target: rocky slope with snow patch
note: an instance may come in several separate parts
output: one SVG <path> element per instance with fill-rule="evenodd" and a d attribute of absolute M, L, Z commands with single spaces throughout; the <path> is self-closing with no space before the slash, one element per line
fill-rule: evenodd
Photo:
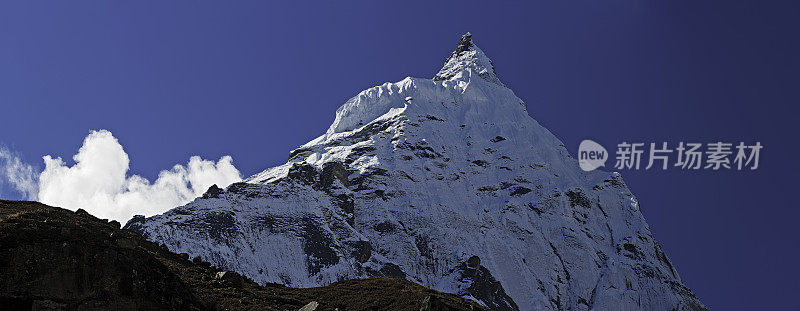
<path fill-rule="evenodd" d="M 144 240 L 140 235 L 120 228 L 120 222 L 99 219 L 80 209 L 75 212 L 34 202 L 0 200 L 0 311 L 31 310 L 171 310 L 202 311 L 227 310 L 280 311 L 293 310 L 316 311 L 354 310 L 432 311 L 472 311 L 485 310 L 473 302 L 454 295 L 438 292 L 402 279 L 390 278 L 375 278 L 343 281 L 317 288 L 294 288 L 272 283 L 260 285 L 231 271 L 222 271 L 197 258 L 190 260 L 187 254 L 174 254 L 163 246 Z"/>
<path fill-rule="evenodd" d="M 212 187 L 203 197 L 159 216 L 134 218 L 125 226 L 169 247 L 172 251 L 190 253 L 225 269 L 237 271 L 261 283 L 274 282 L 299 287 L 319 286 L 346 279 L 385 276 L 404 278 L 429 287 L 473 299 L 494 310 L 701 310 L 706 309 L 684 284 L 651 233 L 636 200 L 617 173 L 582 171 L 559 140 L 530 117 L 523 102 L 497 78 L 491 61 L 466 34 L 434 79 L 409 78 L 371 88 L 353 97 L 337 110 L 334 122 L 325 134 L 291 152 L 287 163 L 264 171 L 223 189 Z"/>

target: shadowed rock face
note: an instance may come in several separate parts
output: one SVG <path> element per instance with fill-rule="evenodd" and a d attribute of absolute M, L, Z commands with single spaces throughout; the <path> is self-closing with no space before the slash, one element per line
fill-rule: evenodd
<path fill-rule="evenodd" d="M 390 309 L 401 310 L 482 310 L 478 305 L 453 295 L 443 294 L 400 279 L 374 279 L 339 282 L 323 288 L 294 289 L 275 284 L 260 286 L 235 272 L 218 270 L 198 258 L 190 261 L 187 255 L 171 253 L 166 248 L 147 241 L 135 232 L 119 229 L 119 223 L 100 220 L 81 210 L 75 212 L 31 202 L 0 201 L 0 310 L 291 310 L 297 310 L 309 304 L 316 305 L 318 310 Z"/>
<path fill-rule="evenodd" d="M 485 267 L 480 265 L 480 258 L 477 256 L 472 256 L 465 262 L 458 266 L 456 271 L 459 282 L 467 285 L 460 293 L 464 295 L 469 295 L 485 302 L 490 309 L 495 310 L 503 310 L 508 311 L 519 310 L 517 304 L 508 296 L 500 283 L 492 276 L 490 271 Z"/>
<path fill-rule="evenodd" d="M 14 203 L 5 201 L 0 212 L 0 295 L 0 305 L 20 309 L 29 309 L 34 305 L 73 309 L 101 309 L 113 306 L 123 309 L 202 309 L 204 304 L 175 273 L 153 256 L 141 256 L 140 244 L 158 249 L 132 232 L 120 230 L 81 211 L 74 213 L 33 203 Z M 178 256 L 161 250 L 166 255 Z"/>

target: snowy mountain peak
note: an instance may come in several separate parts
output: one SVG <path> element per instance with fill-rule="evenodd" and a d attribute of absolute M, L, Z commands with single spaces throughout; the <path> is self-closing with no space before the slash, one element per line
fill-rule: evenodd
<path fill-rule="evenodd" d="M 432 80 L 408 77 L 395 83 L 385 83 L 363 91 L 350 99 L 336 111 L 335 119 L 324 136 L 317 139 L 302 147 L 317 143 L 330 137 L 355 130 L 391 113 L 396 114 L 404 113 L 408 115 L 418 114 L 427 115 L 443 108 L 449 113 L 466 107 L 444 105 L 449 102 L 453 104 L 460 102 L 459 98 L 465 95 L 477 100 L 474 112 L 496 120 L 530 122 L 530 118 L 521 100 L 497 78 L 493 63 L 473 41 L 471 33 L 466 33 L 461 38 L 456 48 L 446 61 L 443 67 Z M 413 97 L 414 101 L 406 101 L 406 97 Z M 422 97 L 414 96 L 421 93 Z"/>
<path fill-rule="evenodd" d="M 472 74 L 476 74 L 480 77 L 490 82 L 503 86 L 502 82 L 497 78 L 493 64 L 489 58 L 484 53 L 472 40 L 472 35 L 468 32 L 461 37 L 457 47 L 445 62 L 443 67 L 434 78 L 435 81 L 456 80 L 468 81 Z"/>
<path fill-rule="evenodd" d="M 493 310 L 706 310 L 680 279 L 674 267 L 652 235 L 636 199 L 618 174 L 599 171 L 583 172 L 559 139 L 529 116 L 521 99 L 497 79 L 491 62 L 466 33 L 435 79 L 408 78 L 363 90 L 340 107 L 328 132 L 290 152 L 287 163 L 268 169 L 221 190 L 216 188 L 186 205 L 149 218 L 137 217 L 125 226 L 169 247 L 171 251 L 198 256 L 220 268 L 236 271 L 261 283 L 274 282 L 297 287 L 321 286 L 345 279 L 388 276 L 408 279 L 428 287 L 470 298 Z"/>

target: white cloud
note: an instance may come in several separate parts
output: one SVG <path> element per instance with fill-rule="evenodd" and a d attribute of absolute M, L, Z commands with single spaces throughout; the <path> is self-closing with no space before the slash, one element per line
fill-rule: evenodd
<path fill-rule="evenodd" d="M 36 172 L 34 168 L 20 160 L 18 156 L 5 147 L 0 147 L 0 183 L 5 182 L 9 182 L 13 188 L 21 194 L 24 199 L 29 200 L 36 200 L 38 188 L 36 180 L 37 176 Z"/>
<path fill-rule="evenodd" d="M 70 167 L 60 158 L 44 156 L 45 168 L 39 177 L 38 190 L 38 198 L 40 202 L 73 210 L 82 208 L 97 217 L 119 220 L 123 224 L 133 216 L 139 214 L 150 216 L 164 212 L 174 207 L 182 205 L 201 195 L 213 184 L 224 187 L 241 180 L 240 172 L 234 167 L 230 156 L 223 156 L 217 163 L 195 156 L 191 157 L 187 166 L 175 165 L 172 169 L 161 171 L 155 182 L 151 183 L 146 179 L 137 175 L 127 176 L 129 168 L 129 157 L 112 133 L 105 130 L 91 132 L 85 139 L 78 153 L 73 158 L 76 164 Z"/>

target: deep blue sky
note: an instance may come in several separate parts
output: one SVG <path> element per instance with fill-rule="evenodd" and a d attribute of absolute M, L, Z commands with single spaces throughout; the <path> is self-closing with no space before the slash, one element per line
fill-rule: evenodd
<path fill-rule="evenodd" d="M 333 119 L 335 108 L 363 89 L 407 76 L 433 77 L 465 31 L 471 31 L 476 42 L 493 60 L 500 78 L 524 100 L 533 116 L 565 142 L 574 155 L 580 140 L 591 137 L 609 148 L 622 141 L 762 141 L 761 168 L 753 172 L 624 171 L 623 176 L 639 199 L 646 218 L 688 286 L 713 310 L 785 310 L 797 308 L 795 296 L 800 290 L 797 177 L 800 170 L 797 132 L 800 10 L 790 2 L 763 1 L 577 1 L 510 5 L 493 2 L 398 1 L 323 4 L 297 1 L 285 6 L 265 2 L 121 1 L 0 2 L 0 143 L 17 150 L 28 162 L 41 166 L 41 156 L 48 154 L 71 158 L 90 129 L 112 130 L 131 157 L 132 172 L 153 179 L 158 171 L 186 161 L 192 154 L 215 159 L 228 153 L 245 176 L 284 162 L 289 151 L 324 132 Z"/>

